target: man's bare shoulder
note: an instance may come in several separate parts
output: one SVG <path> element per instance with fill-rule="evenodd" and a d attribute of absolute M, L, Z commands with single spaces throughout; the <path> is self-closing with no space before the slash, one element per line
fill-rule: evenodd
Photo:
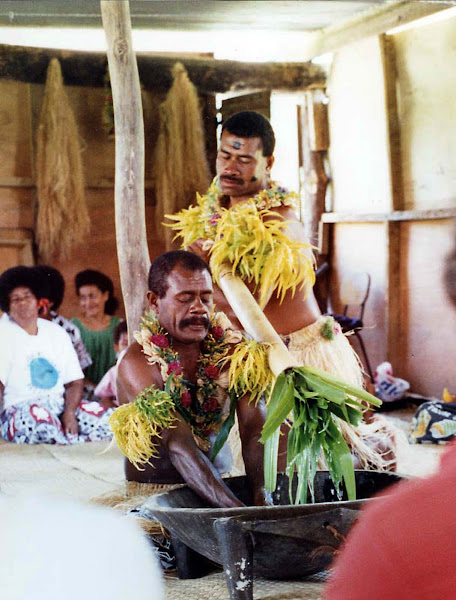
<path fill-rule="evenodd" d="M 121 403 L 132 400 L 144 389 L 152 384 L 162 389 L 163 385 L 158 366 L 149 364 L 142 351 L 141 345 L 134 341 L 129 347 L 118 364 L 117 375 L 116 379 Z"/>
<path fill-rule="evenodd" d="M 118 373 L 120 373 L 135 365 L 143 363 L 147 364 L 146 360 L 143 353 L 140 344 L 135 341 L 129 345 L 118 364 Z"/>
<path fill-rule="evenodd" d="M 270 211 L 275 214 L 265 218 L 268 219 L 272 219 L 277 218 L 277 214 L 285 223 L 285 229 L 288 236 L 294 241 L 302 243 L 308 243 L 308 242 L 303 223 L 299 220 L 298 216 L 293 208 L 289 206 L 282 205 L 278 207 L 275 207 Z"/>
<path fill-rule="evenodd" d="M 279 214 L 283 219 L 293 221 L 300 221 L 296 212 L 291 206 L 281 205 L 280 206 L 271 208 L 271 212 Z"/>

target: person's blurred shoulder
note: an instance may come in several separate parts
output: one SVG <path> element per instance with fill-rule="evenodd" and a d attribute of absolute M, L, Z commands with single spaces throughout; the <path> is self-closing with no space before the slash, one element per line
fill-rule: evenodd
<path fill-rule="evenodd" d="M 55 340 L 63 340 L 63 343 L 71 342 L 70 336 L 65 329 L 56 323 L 46 319 L 38 318 L 37 322 L 39 334 L 43 335 L 50 336 Z"/>

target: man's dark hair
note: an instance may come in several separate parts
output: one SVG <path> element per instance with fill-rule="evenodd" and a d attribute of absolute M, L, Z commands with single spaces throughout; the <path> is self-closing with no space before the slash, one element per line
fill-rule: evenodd
<path fill-rule="evenodd" d="M 275 137 L 273 129 L 268 119 L 259 113 L 252 111 L 244 111 L 233 114 L 222 124 L 222 133 L 225 130 L 239 137 L 246 138 L 250 138 L 257 137 L 261 138 L 262 144 L 262 152 L 263 156 L 272 156 L 275 146 Z"/>
<path fill-rule="evenodd" d="M 115 327 L 113 331 L 113 341 L 115 345 L 118 345 L 120 338 L 123 333 L 127 333 L 127 322 L 125 321 L 120 321 Z"/>
<path fill-rule="evenodd" d="M 202 271 L 206 270 L 210 273 L 209 265 L 201 258 L 192 252 L 180 250 L 173 250 L 165 253 L 157 257 L 152 263 L 149 270 L 148 285 L 150 291 L 154 293 L 160 298 L 164 297 L 169 287 L 168 282 L 168 277 L 171 272 L 177 265 L 189 271 Z"/>
<path fill-rule="evenodd" d="M 78 296 L 80 288 L 87 285 L 94 285 L 102 292 L 108 292 L 109 294 L 108 300 L 106 301 L 104 310 L 105 314 L 112 315 L 114 314 L 118 306 L 118 301 L 114 296 L 114 288 L 112 280 L 105 274 L 96 270 L 88 269 L 78 273 L 75 277 L 75 286 Z"/>
<path fill-rule="evenodd" d="M 19 287 L 28 288 L 38 301 L 42 296 L 42 287 L 41 279 L 34 267 L 20 266 L 16 266 L 3 272 L 0 277 L 0 309 L 4 312 L 9 313 L 10 305 L 10 295 L 13 290 Z"/>
<path fill-rule="evenodd" d="M 59 270 L 47 265 L 38 265 L 34 267 L 41 278 L 42 284 L 42 296 L 50 301 L 52 310 L 57 311 L 63 300 L 65 289 L 65 281 Z"/>

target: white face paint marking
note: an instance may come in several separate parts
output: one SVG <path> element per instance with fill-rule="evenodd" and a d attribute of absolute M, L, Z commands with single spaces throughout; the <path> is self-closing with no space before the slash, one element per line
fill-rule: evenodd
<path fill-rule="evenodd" d="M 250 582 L 248 581 L 237 581 L 236 584 L 236 590 L 243 590 L 247 588 L 250 584 Z"/>

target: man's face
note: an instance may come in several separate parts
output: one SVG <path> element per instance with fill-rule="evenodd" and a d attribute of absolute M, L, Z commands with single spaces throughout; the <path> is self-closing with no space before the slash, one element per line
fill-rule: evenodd
<path fill-rule="evenodd" d="M 168 277 L 168 289 L 164 298 L 159 298 L 151 292 L 148 293 L 149 302 L 156 312 L 160 324 L 174 339 L 188 344 L 201 342 L 207 335 L 210 323 L 210 316 L 213 305 L 213 289 L 211 277 L 208 271 L 190 271 L 177 264 Z"/>
<path fill-rule="evenodd" d="M 272 156 L 264 157 L 262 153 L 262 143 L 260 137 L 248 138 L 243 138 L 224 130 L 221 137 L 220 144 L 217 156 L 216 167 L 222 193 L 233 198 L 252 197 L 267 186 L 268 177 L 274 160 Z"/>
<path fill-rule="evenodd" d="M 29 288 L 25 287 L 17 287 L 10 292 L 9 299 L 9 315 L 17 324 L 21 326 L 29 324 L 33 320 L 38 318 L 38 300 Z"/>

